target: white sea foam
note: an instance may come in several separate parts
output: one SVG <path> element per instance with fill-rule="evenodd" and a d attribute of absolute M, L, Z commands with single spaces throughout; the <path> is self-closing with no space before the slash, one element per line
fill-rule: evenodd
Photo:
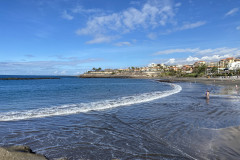
<path fill-rule="evenodd" d="M 169 84 L 174 89 L 165 91 L 159 92 L 161 91 L 146 93 L 130 96 L 118 98 L 119 99 L 104 100 L 96 102 L 87 103 L 71 104 L 64 105 L 51 107 L 49 108 L 42 108 L 31 110 L 21 111 L 17 111 L 4 113 L 0 113 L 0 121 L 14 121 L 30 119 L 34 118 L 38 118 L 55 116 L 66 115 L 75 114 L 83 112 L 87 112 L 93 110 L 103 110 L 117 107 L 122 106 L 130 105 L 140 103 L 146 102 L 165 97 L 175 94 L 181 91 L 182 87 L 178 85 L 174 84 Z"/>

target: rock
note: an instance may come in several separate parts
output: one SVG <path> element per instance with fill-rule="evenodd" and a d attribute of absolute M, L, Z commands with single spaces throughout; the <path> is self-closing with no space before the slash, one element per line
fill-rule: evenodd
<path fill-rule="evenodd" d="M 0 147 L 0 160 L 46 160 L 48 159 L 44 156 L 39 154 L 34 153 L 29 147 L 25 146 L 13 146 L 9 147 Z"/>

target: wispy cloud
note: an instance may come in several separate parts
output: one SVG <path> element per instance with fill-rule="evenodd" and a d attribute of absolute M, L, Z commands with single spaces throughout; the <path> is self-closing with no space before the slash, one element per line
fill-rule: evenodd
<path fill-rule="evenodd" d="M 238 48 L 232 48 L 222 47 L 224 48 L 206 49 L 193 48 L 177 49 L 171 49 L 167 50 L 159 51 L 153 54 L 156 55 L 163 55 L 167 54 L 182 53 L 189 53 L 199 55 L 212 55 L 210 54 L 214 55 L 212 54 L 221 55 L 228 54 L 230 53 L 234 55 L 240 55 L 240 49 Z"/>
<path fill-rule="evenodd" d="M 68 14 L 66 10 L 64 10 L 62 14 L 62 18 L 69 20 L 71 20 L 75 18 L 69 14 Z"/>
<path fill-rule="evenodd" d="M 180 7 L 182 5 L 180 2 L 178 3 L 175 4 L 176 7 Z"/>
<path fill-rule="evenodd" d="M 236 29 L 239 30 L 240 30 L 240 26 L 237 26 Z"/>
<path fill-rule="evenodd" d="M 186 24 L 181 27 L 177 28 L 177 30 L 184 30 L 196 28 L 202 26 L 206 24 L 206 22 L 204 21 L 198 21 L 198 22 Z"/>
<path fill-rule="evenodd" d="M 32 58 L 36 57 L 35 56 L 30 54 L 26 54 L 28 55 L 25 55 L 25 57 Z"/>
<path fill-rule="evenodd" d="M 163 55 L 167 54 L 180 53 L 195 53 L 199 51 L 199 49 L 197 48 L 194 49 L 188 48 L 184 49 L 171 49 L 167 50 L 159 51 L 153 54 L 156 55 Z"/>
<path fill-rule="evenodd" d="M 215 54 L 219 55 L 232 54 L 234 56 L 236 56 L 240 54 L 240 49 L 238 48 L 230 48 L 225 47 L 221 48 L 209 49 L 200 50 L 197 52 L 196 53 L 200 55 L 208 55 Z"/>
<path fill-rule="evenodd" d="M 225 14 L 225 17 L 234 15 L 236 13 L 239 11 L 239 8 L 234 8 L 232 9 Z"/>
<path fill-rule="evenodd" d="M 102 13 L 103 11 L 99 9 L 86 9 L 82 6 L 79 5 L 77 6 L 70 11 L 73 13 L 88 14 L 98 13 Z"/>
<path fill-rule="evenodd" d="M 119 42 L 114 44 L 117 46 L 121 46 L 119 47 L 124 46 L 130 46 L 132 44 L 129 42 Z"/>
<path fill-rule="evenodd" d="M 157 34 L 155 33 L 150 33 L 146 36 L 150 39 L 153 40 L 157 38 Z"/>
<path fill-rule="evenodd" d="M 91 40 L 86 42 L 86 44 L 94 44 L 103 43 L 110 42 L 115 39 L 117 38 L 113 36 L 98 35 L 94 37 L 95 38 Z"/>
<path fill-rule="evenodd" d="M 59 71 L 59 75 L 61 70 L 63 75 L 63 71 L 67 74 L 71 73 L 69 72 L 66 72 L 67 71 L 73 71 L 71 72 L 72 74 L 74 70 L 75 73 L 78 68 L 83 69 L 85 69 L 83 65 L 85 64 L 102 61 L 102 59 L 95 59 L 91 58 L 87 59 L 66 59 L 66 57 L 64 58 L 67 60 L 62 60 L 56 61 L 58 60 L 52 61 L 26 61 L 4 62 L 0 62 L 0 73 L 4 74 L 4 72 L 12 73 L 25 74 L 36 74 L 40 73 L 45 74 L 54 74 L 55 71 Z"/>
<path fill-rule="evenodd" d="M 183 25 L 179 27 L 176 27 L 172 29 L 169 29 L 165 32 L 162 34 L 168 34 L 179 31 L 187 30 L 197 28 L 202 26 L 206 24 L 208 22 L 204 21 L 199 21 L 191 23 L 186 23 Z"/>

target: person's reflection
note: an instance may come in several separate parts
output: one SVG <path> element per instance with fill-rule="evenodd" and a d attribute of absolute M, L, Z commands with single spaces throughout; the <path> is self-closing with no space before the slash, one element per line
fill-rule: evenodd
<path fill-rule="evenodd" d="M 206 99 L 206 103 L 209 104 L 209 99 Z"/>

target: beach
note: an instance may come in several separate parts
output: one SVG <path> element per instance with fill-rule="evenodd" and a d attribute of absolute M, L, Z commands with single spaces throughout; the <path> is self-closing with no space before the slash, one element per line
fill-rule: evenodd
<path fill-rule="evenodd" d="M 38 154 L 44 155 L 49 159 L 64 157 L 71 160 L 80 159 L 163 159 L 169 160 L 208 159 L 237 159 L 239 156 L 239 150 L 238 146 L 240 117 L 239 93 L 233 84 L 223 86 L 204 79 L 209 84 L 199 83 L 200 79 L 183 80 L 177 79 L 173 84 L 173 79 L 165 79 L 165 82 L 158 82 L 154 79 L 82 79 L 71 77 L 58 79 L 48 79 L 36 81 L 27 80 L 9 81 L 0 81 L 1 95 L 1 103 L 0 124 L 2 129 L 0 132 L 0 142 L 1 146 L 23 145 L 29 146 L 32 150 Z M 210 99 L 206 101 L 205 94 L 206 90 L 210 90 Z M 165 83 L 170 80 L 172 83 Z"/>
<path fill-rule="evenodd" d="M 230 86 L 236 86 L 236 85 L 240 86 L 240 79 L 238 78 L 224 78 L 220 77 L 216 78 L 209 78 L 201 77 L 197 78 L 187 77 L 185 78 L 181 77 L 183 78 L 173 77 L 167 77 L 165 78 L 161 78 L 161 80 L 165 80 L 169 82 L 184 82 L 199 83 L 215 85 Z"/>

